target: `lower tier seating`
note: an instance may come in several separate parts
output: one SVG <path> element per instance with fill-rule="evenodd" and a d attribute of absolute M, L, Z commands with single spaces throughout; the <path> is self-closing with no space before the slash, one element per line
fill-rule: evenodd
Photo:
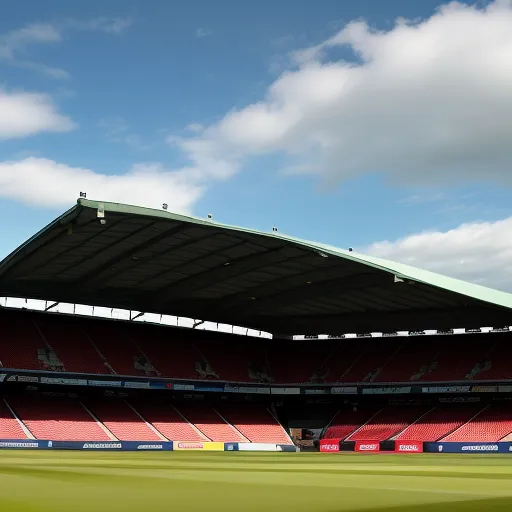
<path fill-rule="evenodd" d="M 163 441 L 162 437 L 158 436 L 156 432 L 150 428 L 147 424 L 126 402 L 118 400 L 99 400 L 89 401 L 86 403 L 90 409 L 117 439 L 124 441 Z"/>
<path fill-rule="evenodd" d="M 371 409 L 362 409 L 357 410 L 348 410 L 338 411 L 326 430 L 324 434 L 324 438 L 331 439 L 338 439 L 342 440 L 346 438 L 367 421 L 375 414 L 375 410 Z"/>
<path fill-rule="evenodd" d="M 482 409 L 482 405 L 476 406 L 469 405 L 461 406 L 445 405 L 436 407 L 432 409 L 414 423 L 410 425 L 395 437 L 396 440 L 435 441 L 449 434 L 471 419 L 476 413 Z"/>
<path fill-rule="evenodd" d="M 5 403 L 4 399 L 0 398 L 0 438 L 7 439 L 26 439 L 27 437 L 20 424 L 16 418 L 13 415 Z"/>
<path fill-rule="evenodd" d="M 426 412 L 425 407 L 407 406 L 390 406 L 378 412 L 368 423 L 367 423 L 347 438 L 347 440 L 352 441 L 363 440 L 382 441 L 390 439 L 395 435 L 400 432 Z"/>
<path fill-rule="evenodd" d="M 291 444 L 291 440 L 283 428 L 267 409 L 263 406 L 255 405 L 248 406 L 244 405 L 238 405 L 224 406 L 220 411 L 223 417 L 230 423 L 246 438 L 251 442 L 264 443 L 270 443 Z"/>
<path fill-rule="evenodd" d="M 203 441 L 209 441 L 209 439 L 183 417 L 178 412 L 173 406 L 138 401 L 133 403 L 137 411 L 143 416 L 146 421 L 150 423 L 169 440 L 178 441 L 190 441 L 194 442 Z"/>
<path fill-rule="evenodd" d="M 212 441 L 225 442 L 247 442 L 247 440 L 236 428 L 229 424 L 220 416 L 216 410 L 210 407 L 190 405 L 179 405 L 178 409 L 180 413 L 209 439 Z"/>
<path fill-rule="evenodd" d="M 111 439 L 77 399 L 55 397 L 49 398 L 16 396 L 7 400 L 9 404 L 35 438 L 47 440 L 66 441 L 107 441 Z"/>
<path fill-rule="evenodd" d="M 512 431 L 512 411 L 502 409 L 492 406 L 484 409 L 484 410 L 450 434 L 443 438 L 442 441 L 480 442 L 496 442 L 509 435 Z"/>

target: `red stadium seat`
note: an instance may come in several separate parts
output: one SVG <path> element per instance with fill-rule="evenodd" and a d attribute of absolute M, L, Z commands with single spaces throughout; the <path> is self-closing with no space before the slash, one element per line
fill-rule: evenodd
<path fill-rule="evenodd" d="M 389 406 L 379 412 L 346 439 L 348 441 L 367 440 L 382 441 L 390 439 L 403 430 L 411 423 L 418 419 L 427 410 L 423 407 L 415 406 Z"/>
<path fill-rule="evenodd" d="M 512 411 L 494 406 L 486 408 L 467 422 L 445 437 L 440 440 L 444 442 L 452 441 L 473 442 L 496 442 L 509 435 L 512 431 Z"/>
<path fill-rule="evenodd" d="M 254 404 L 249 405 L 243 404 L 224 405 L 221 410 L 222 416 L 228 421 L 246 438 L 252 442 L 260 443 L 293 444 L 290 438 L 283 428 L 273 416 L 265 407 Z"/>
<path fill-rule="evenodd" d="M 27 439 L 27 436 L 17 419 L 13 415 L 5 403 L 4 399 L 0 398 L 0 438 L 5 439 Z"/>
<path fill-rule="evenodd" d="M 125 402 L 120 400 L 114 400 L 96 399 L 87 401 L 87 405 L 96 416 L 108 429 L 118 439 L 124 441 L 162 441 L 163 437 L 159 436 L 155 431 L 151 429 L 145 421 Z"/>
<path fill-rule="evenodd" d="M 443 405 L 432 409 L 408 427 L 395 437 L 396 440 L 436 441 L 452 432 L 469 420 L 482 408 L 482 406 L 468 405 Z"/>
<path fill-rule="evenodd" d="M 107 441 L 111 439 L 101 426 L 81 404 L 78 400 L 58 397 L 52 398 L 21 396 L 17 396 L 7 399 L 10 405 L 36 439 L 63 441 Z"/>

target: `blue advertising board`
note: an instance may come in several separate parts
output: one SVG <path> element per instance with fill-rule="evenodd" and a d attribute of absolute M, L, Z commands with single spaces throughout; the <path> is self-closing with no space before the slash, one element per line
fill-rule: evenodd
<path fill-rule="evenodd" d="M 485 443 L 481 442 L 446 442 L 428 443 L 424 443 L 424 451 L 432 453 L 508 453 L 512 453 L 512 442 L 489 442 Z"/>

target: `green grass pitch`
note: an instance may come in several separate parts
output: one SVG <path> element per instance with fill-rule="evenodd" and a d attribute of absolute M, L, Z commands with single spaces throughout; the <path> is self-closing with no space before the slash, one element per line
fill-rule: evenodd
<path fill-rule="evenodd" d="M 400 455 L 325 454 L 164 452 L 140 453 L 56 452 L 0 451 L 0 511 L 5 512 L 104 512 L 222 511 L 305 512 L 323 511 L 330 512 L 352 511 L 429 512 L 434 511 L 467 512 L 512 511 L 512 456 L 491 455 L 406 454 Z"/>

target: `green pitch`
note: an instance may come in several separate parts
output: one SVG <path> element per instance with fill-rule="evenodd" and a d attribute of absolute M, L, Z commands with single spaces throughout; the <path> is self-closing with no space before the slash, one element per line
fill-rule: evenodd
<path fill-rule="evenodd" d="M 274 512 L 352 511 L 429 512 L 435 511 L 466 512 L 512 511 L 512 456 L 464 455 L 373 455 L 347 454 L 174 453 L 134 453 L 32 452 L 0 451 L 0 511 L 5 512 L 31 511 L 74 512 L 161 512 L 165 511 L 238 512 L 253 511 Z"/>

